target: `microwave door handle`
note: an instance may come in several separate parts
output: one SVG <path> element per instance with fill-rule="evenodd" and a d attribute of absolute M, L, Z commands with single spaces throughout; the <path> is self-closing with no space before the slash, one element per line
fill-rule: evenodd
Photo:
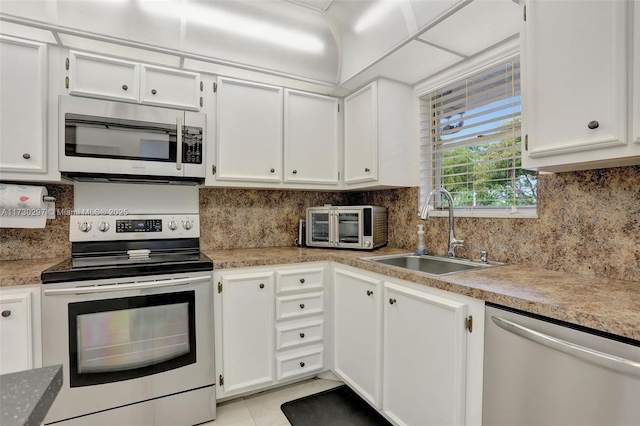
<path fill-rule="evenodd" d="M 337 212 L 333 212 L 333 234 L 332 238 L 333 242 L 333 245 L 338 246 L 339 244 L 339 213 L 336 211 Z"/>
<path fill-rule="evenodd" d="M 177 117 L 176 122 L 177 129 L 176 140 L 177 147 L 176 148 L 176 166 L 177 170 L 182 170 L 182 153 L 183 145 L 182 147 L 183 132 L 182 117 Z"/>

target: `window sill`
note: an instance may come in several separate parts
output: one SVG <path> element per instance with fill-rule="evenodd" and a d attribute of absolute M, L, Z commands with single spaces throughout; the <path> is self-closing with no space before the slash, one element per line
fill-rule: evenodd
<path fill-rule="evenodd" d="M 536 210 L 524 211 L 519 211 L 513 212 L 504 210 L 498 211 L 482 211 L 474 210 L 454 209 L 454 217 L 469 217 L 486 218 L 509 219 L 538 219 L 539 217 Z M 449 214 L 448 210 L 431 210 L 429 213 L 430 217 L 448 217 Z"/>

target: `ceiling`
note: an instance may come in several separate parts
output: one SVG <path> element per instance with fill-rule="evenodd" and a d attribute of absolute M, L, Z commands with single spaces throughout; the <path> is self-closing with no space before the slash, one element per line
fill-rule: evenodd
<path fill-rule="evenodd" d="M 413 85 L 452 65 L 468 59 L 489 48 L 517 36 L 520 24 L 518 3 L 510 0 L 155 0 L 0 0 L 0 33 L 24 37 L 77 49 L 82 49 L 155 63 L 253 79 L 270 75 L 270 82 L 289 86 L 304 85 L 312 90 L 341 95 L 358 88 L 380 76 L 386 77 Z"/>

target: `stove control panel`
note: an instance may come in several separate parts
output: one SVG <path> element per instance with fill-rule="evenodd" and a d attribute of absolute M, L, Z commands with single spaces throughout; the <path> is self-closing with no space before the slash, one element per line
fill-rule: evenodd
<path fill-rule="evenodd" d="M 128 220 L 119 220 L 119 218 L 116 222 L 116 233 L 141 232 L 162 232 L 162 219 Z"/>
<path fill-rule="evenodd" d="M 70 237 L 70 242 L 129 240 L 160 239 L 191 238 L 199 238 L 199 214 L 187 215 L 183 214 L 173 215 L 140 215 L 118 216 L 100 216 L 78 215 L 71 216 Z"/>

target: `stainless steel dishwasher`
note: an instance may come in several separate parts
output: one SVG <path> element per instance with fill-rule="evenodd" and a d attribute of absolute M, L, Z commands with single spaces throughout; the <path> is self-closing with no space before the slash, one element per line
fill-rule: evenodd
<path fill-rule="evenodd" d="M 608 425 L 640 425 L 640 342 L 633 340 L 610 335 L 494 305 L 489 303 L 486 308 L 483 405 L 483 425 L 563 425 Z"/>

